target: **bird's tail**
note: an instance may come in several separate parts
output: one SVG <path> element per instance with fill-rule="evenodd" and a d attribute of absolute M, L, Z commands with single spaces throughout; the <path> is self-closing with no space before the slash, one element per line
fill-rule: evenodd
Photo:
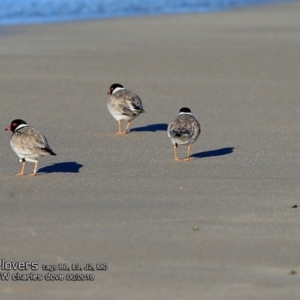
<path fill-rule="evenodd" d="M 42 148 L 43 150 L 47 152 L 51 155 L 56 155 L 54 156 L 58 155 L 52 151 L 54 150 L 47 148 Z"/>
<path fill-rule="evenodd" d="M 171 136 L 174 137 L 189 136 L 190 134 L 190 133 L 187 129 L 181 128 L 175 128 L 177 129 L 173 129 L 170 133 Z"/>
<path fill-rule="evenodd" d="M 132 103 L 131 105 L 131 109 L 136 112 L 141 113 L 145 113 L 145 112 L 142 106 L 138 104 Z"/>

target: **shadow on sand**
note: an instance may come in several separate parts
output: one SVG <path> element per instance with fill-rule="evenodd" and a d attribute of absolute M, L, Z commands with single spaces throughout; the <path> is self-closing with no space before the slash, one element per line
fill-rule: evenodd
<path fill-rule="evenodd" d="M 151 132 L 162 131 L 166 131 L 168 126 L 168 124 L 164 123 L 160 123 L 156 124 L 152 124 L 145 126 L 133 128 L 129 131 L 134 132 Z"/>
<path fill-rule="evenodd" d="M 76 162 L 63 162 L 59 163 L 55 163 L 53 164 L 39 169 L 38 172 L 39 173 L 43 172 L 44 173 L 79 173 L 79 169 L 84 166 L 83 165 Z"/>
<path fill-rule="evenodd" d="M 234 150 L 236 148 L 232 147 L 225 147 L 227 148 L 223 148 L 212 150 L 196 153 L 192 155 L 191 156 L 191 157 L 198 158 L 212 157 L 217 156 L 221 156 L 229 154 L 231 154 Z"/>

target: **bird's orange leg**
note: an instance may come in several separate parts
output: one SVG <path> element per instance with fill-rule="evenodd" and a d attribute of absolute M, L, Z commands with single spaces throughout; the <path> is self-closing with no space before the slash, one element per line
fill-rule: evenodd
<path fill-rule="evenodd" d="M 129 128 L 131 124 L 131 123 L 129 120 L 125 129 L 124 134 L 125 134 L 129 132 Z"/>
<path fill-rule="evenodd" d="M 31 176 L 35 176 L 37 172 L 38 162 L 37 160 L 35 163 L 35 165 L 34 170 L 32 174 L 29 175 Z"/>
<path fill-rule="evenodd" d="M 115 134 L 122 135 L 128 133 L 128 130 L 130 126 L 130 122 L 129 120 L 125 129 L 125 131 L 121 131 L 121 121 L 118 121 L 119 125 L 119 131 Z"/>
<path fill-rule="evenodd" d="M 174 161 L 180 161 L 179 157 L 178 159 L 177 150 L 177 145 L 174 145 L 173 150 L 174 148 L 174 154 L 175 156 Z"/>
<path fill-rule="evenodd" d="M 122 134 L 124 133 L 121 131 L 121 122 L 119 119 L 118 123 L 118 127 L 119 131 L 117 132 L 115 133 L 119 135 Z"/>
<path fill-rule="evenodd" d="M 183 159 L 186 161 L 190 161 L 191 160 L 190 157 L 191 143 L 188 147 L 188 154 L 187 158 Z"/>
<path fill-rule="evenodd" d="M 22 162 L 21 172 L 14 175 L 19 176 L 23 176 L 24 175 L 24 171 L 26 162 L 24 162 L 26 161 Z"/>

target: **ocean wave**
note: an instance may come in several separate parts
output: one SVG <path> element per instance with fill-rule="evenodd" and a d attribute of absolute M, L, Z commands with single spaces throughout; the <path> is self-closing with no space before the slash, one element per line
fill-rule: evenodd
<path fill-rule="evenodd" d="M 214 11 L 226 9 L 233 7 L 239 6 L 279 2 L 285 2 L 278 0 L 122 0 L 124 1 L 116 0 L 0 0 L 0 24 L 32 23 L 41 22 L 49 22 L 69 20 L 96 18 L 103 18 L 125 16 L 154 14 L 173 13 L 210 11 Z"/>

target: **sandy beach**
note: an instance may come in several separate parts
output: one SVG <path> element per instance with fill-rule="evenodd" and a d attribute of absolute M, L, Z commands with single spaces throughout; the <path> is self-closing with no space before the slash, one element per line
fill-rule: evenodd
<path fill-rule="evenodd" d="M 42 281 L 1 280 L 0 298 L 5 300 L 96 299 L 128 300 L 231 299 L 299 299 L 300 253 L 300 207 L 300 188 L 299 182 L 300 148 L 300 50 L 300 2 L 281 5 L 262 6 L 217 13 L 156 16 L 41 25 L 0 27 L 1 148 L 0 155 L 0 258 L 8 262 L 38 262 L 39 270 L 9 270 L 9 274 L 42 274 Z M 15 176 L 21 167 L 9 144 L 10 134 L 4 130 L 14 118 L 21 118 L 44 134 L 57 155 L 40 159 L 38 177 Z M 184 105 L 189 107 L 201 124 L 202 130 L 199 140 L 192 146 L 193 162 L 174 162 L 172 145 L 166 134 L 167 125 Z M 106 108 L 108 87 L 116 81 L 140 95 L 146 112 L 133 121 L 130 134 L 116 136 L 117 124 Z M 59 282 L 46 281 L 42 265 L 69 265 L 70 270 L 54 270 L 51 274 L 62 274 L 65 278 Z M 93 281 L 67 281 L 67 274 L 95 275 Z M 108 264 L 108 271 L 84 270 L 86 264 L 96 265 L 102 263 Z M 77 263 L 82 266 L 82 271 L 70 269 Z M 33 164 L 27 163 L 26 173 L 32 172 Z M 186 149 L 180 147 L 179 155 L 184 156 Z"/>

